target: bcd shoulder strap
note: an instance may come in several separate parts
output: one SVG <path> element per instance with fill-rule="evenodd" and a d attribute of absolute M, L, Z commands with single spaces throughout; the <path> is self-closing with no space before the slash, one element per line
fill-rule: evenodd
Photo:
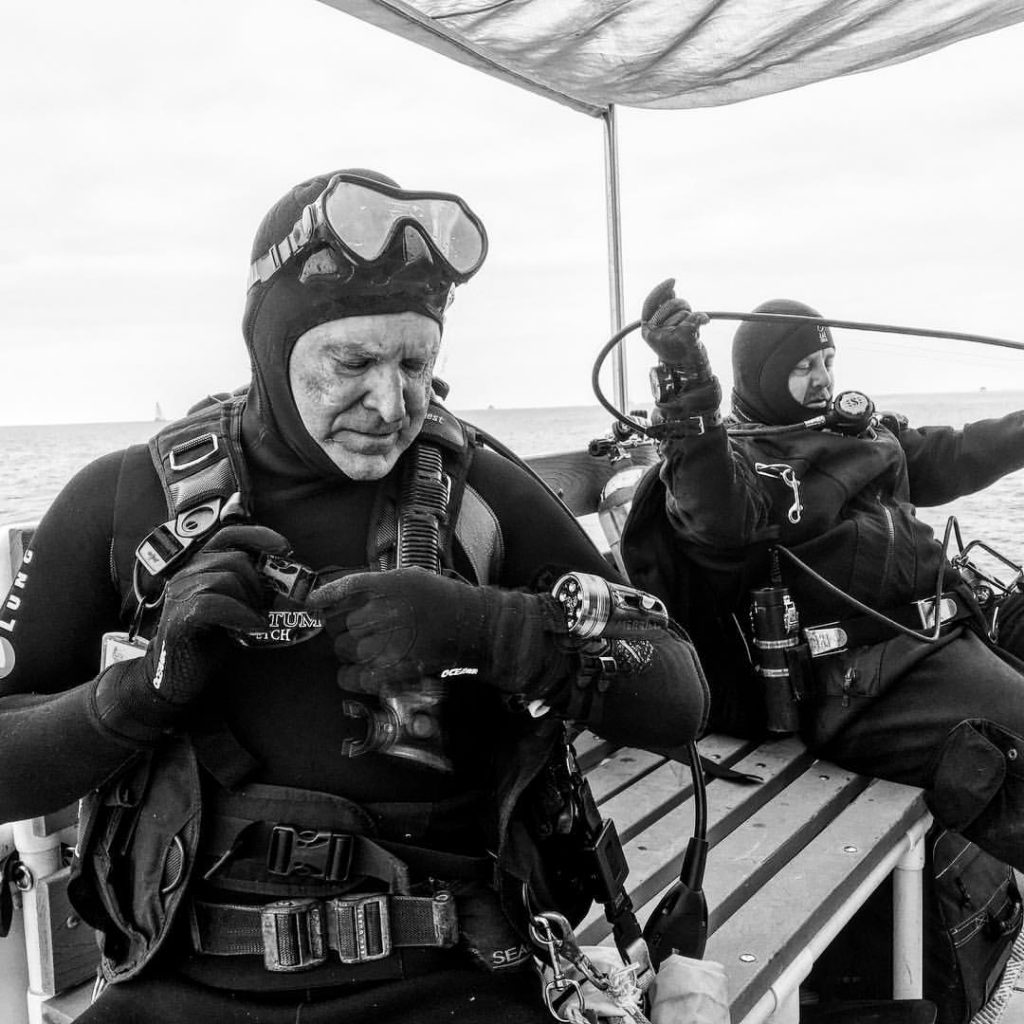
<path fill-rule="evenodd" d="M 225 401 L 216 401 L 163 428 L 149 442 L 150 453 L 164 492 L 170 514 L 175 516 L 215 497 L 226 499 L 237 492 L 246 508 L 250 487 L 241 445 L 241 420 L 245 402 L 244 396 L 237 396 Z"/>

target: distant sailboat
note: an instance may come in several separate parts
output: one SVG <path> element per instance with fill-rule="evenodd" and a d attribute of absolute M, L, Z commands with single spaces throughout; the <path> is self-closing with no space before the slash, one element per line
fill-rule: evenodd
<path fill-rule="evenodd" d="M 163 414 L 160 403 L 156 401 L 155 408 L 154 421 L 159 423 L 166 422 L 166 418 Z"/>

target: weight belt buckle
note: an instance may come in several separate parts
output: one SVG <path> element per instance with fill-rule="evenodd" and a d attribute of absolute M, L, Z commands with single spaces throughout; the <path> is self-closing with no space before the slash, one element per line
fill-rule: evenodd
<path fill-rule="evenodd" d="M 326 962 L 326 934 L 323 902 L 315 899 L 287 899 L 268 904 L 261 909 L 261 925 L 264 965 L 269 972 L 294 972 L 318 966 Z"/>
<path fill-rule="evenodd" d="M 341 964 L 357 964 L 386 958 L 392 953 L 392 941 L 387 893 L 354 898 L 336 898 L 326 902 L 329 910 L 328 929 L 331 947 L 338 953 Z"/>

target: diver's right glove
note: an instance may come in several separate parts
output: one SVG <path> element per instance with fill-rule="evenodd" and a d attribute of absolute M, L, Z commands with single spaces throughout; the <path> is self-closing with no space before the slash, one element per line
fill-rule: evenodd
<path fill-rule="evenodd" d="M 505 692 L 540 697 L 567 675 L 570 664 L 568 628 L 562 607 L 549 595 L 475 585 L 416 567 L 380 572 L 357 573 L 323 584 L 310 594 L 307 606 L 321 610 L 339 661 L 338 684 L 344 690 L 378 694 L 388 688 L 417 682 L 423 675 L 444 679 L 481 680 Z"/>
<path fill-rule="evenodd" d="M 146 742 L 179 721 L 186 710 L 197 700 L 232 649 L 231 635 L 264 627 L 272 593 L 257 573 L 256 560 L 261 553 L 287 555 L 290 546 L 280 534 L 264 527 L 249 525 L 224 526 L 167 582 L 158 629 L 143 657 L 114 663 L 101 674 L 96 689 L 96 708 L 103 725 L 127 739 Z"/>

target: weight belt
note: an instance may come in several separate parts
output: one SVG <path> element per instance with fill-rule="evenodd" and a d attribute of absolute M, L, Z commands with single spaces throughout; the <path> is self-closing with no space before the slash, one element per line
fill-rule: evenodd
<path fill-rule="evenodd" d="M 293 972 L 325 965 L 332 950 L 341 964 L 363 964 L 389 957 L 395 950 L 412 947 L 446 949 L 454 947 L 459 937 L 455 900 L 444 890 L 426 897 L 385 894 L 374 894 L 320 899 L 310 898 L 280 900 L 261 906 L 209 902 L 192 898 L 189 909 L 192 943 L 198 953 L 223 956 L 261 955 L 266 969 L 273 972 Z"/>

